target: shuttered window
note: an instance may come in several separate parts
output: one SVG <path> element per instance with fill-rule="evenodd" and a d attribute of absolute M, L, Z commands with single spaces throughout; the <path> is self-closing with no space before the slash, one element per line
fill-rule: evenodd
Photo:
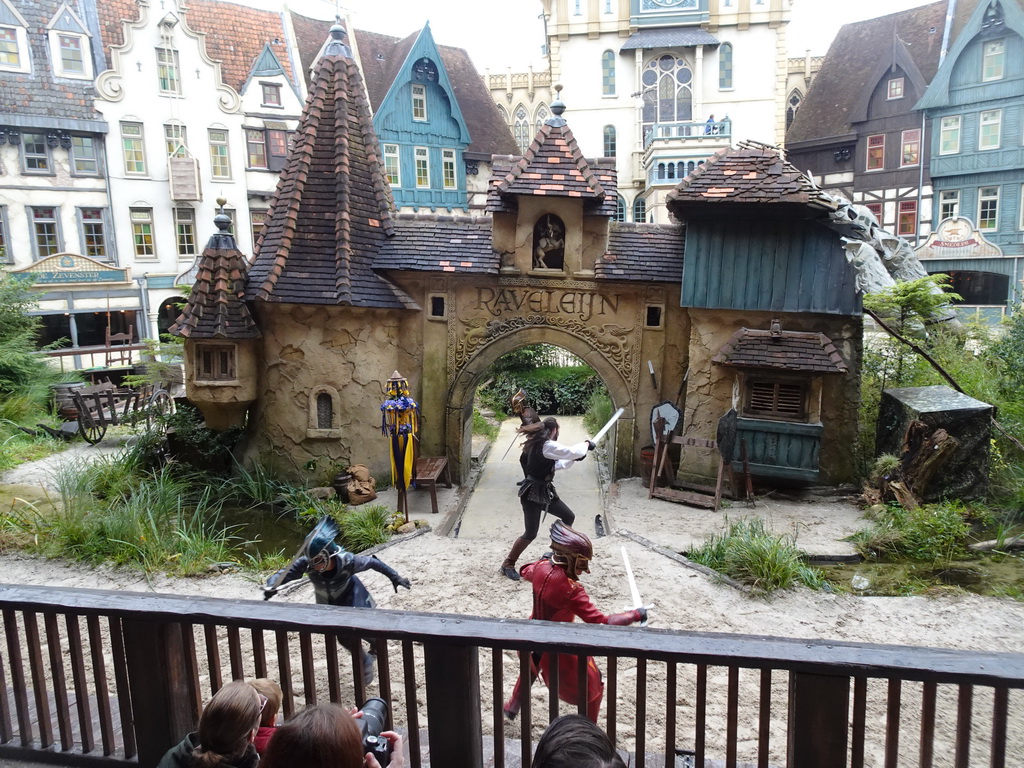
<path fill-rule="evenodd" d="M 744 407 L 744 415 L 750 416 L 794 420 L 806 419 L 807 382 L 787 379 L 751 378 L 748 382 Z"/>
<path fill-rule="evenodd" d="M 235 364 L 235 347 L 231 345 L 201 345 L 196 350 L 196 381 L 221 381 L 232 380 L 236 379 Z"/>

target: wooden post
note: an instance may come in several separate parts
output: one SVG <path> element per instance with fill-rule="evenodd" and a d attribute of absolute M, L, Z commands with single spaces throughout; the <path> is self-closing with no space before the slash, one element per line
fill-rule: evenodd
<path fill-rule="evenodd" d="M 824 766 L 841 766 L 846 764 L 847 753 L 849 698 L 850 682 L 849 677 L 795 672 L 790 675 L 789 696 L 789 722 L 787 758 L 787 768 L 820 768 Z"/>
<path fill-rule="evenodd" d="M 149 768 L 156 765 L 167 751 L 198 726 L 198 714 L 190 707 L 189 683 L 182 639 L 182 629 L 178 623 L 131 620 L 122 621 L 125 652 L 134 718 L 134 724 L 123 724 L 124 728 L 134 727 L 138 749 L 138 763 L 141 768 Z"/>
<path fill-rule="evenodd" d="M 443 713 L 444 727 L 435 727 L 433 723 L 429 729 L 429 751 L 431 764 L 453 768 L 482 768 L 482 733 L 478 648 L 461 646 L 431 644 L 424 644 L 425 674 L 428 713 Z"/>

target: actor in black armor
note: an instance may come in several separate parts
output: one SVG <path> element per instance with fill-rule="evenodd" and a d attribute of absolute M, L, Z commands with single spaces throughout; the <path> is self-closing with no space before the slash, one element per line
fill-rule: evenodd
<path fill-rule="evenodd" d="M 283 584 L 296 580 L 307 574 L 314 588 L 316 603 L 338 606 L 374 608 L 376 603 L 356 574 L 368 570 L 375 570 L 390 579 L 396 592 L 399 585 L 408 589 L 412 586 L 409 580 L 375 557 L 368 557 L 351 553 L 343 549 L 335 540 L 340 528 L 332 518 L 324 517 L 307 537 L 292 563 L 271 576 L 267 581 L 264 596 L 266 600 L 275 595 Z M 376 655 L 368 651 L 363 657 L 364 679 L 367 684 L 372 681 Z M 359 644 L 342 642 L 344 646 L 354 653 L 361 650 Z"/>
<path fill-rule="evenodd" d="M 524 480 L 519 483 L 519 495 L 524 516 L 524 532 L 514 543 L 510 552 L 500 567 L 500 573 L 513 580 L 521 579 L 514 565 L 521 554 L 536 537 L 542 516 L 545 512 L 550 513 L 571 527 L 576 515 L 559 497 L 553 484 L 554 472 L 572 467 L 574 462 L 582 459 L 596 446 L 590 439 L 569 447 L 558 442 L 559 426 L 555 418 L 549 417 L 540 422 L 522 425 L 518 431 L 526 436 L 520 460 L 524 473 Z"/>

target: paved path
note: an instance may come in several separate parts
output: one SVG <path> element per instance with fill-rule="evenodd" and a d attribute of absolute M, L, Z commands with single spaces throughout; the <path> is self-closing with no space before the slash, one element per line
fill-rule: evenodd
<path fill-rule="evenodd" d="M 457 532 L 458 538 L 495 539 L 508 542 L 509 548 L 523 530 L 523 516 L 516 483 L 523 478 L 519 461 L 522 439 L 514 432 L 520 421 L 516 418 L 503 421 L 498 437 L 492 445 L 478 480 L 466 505 Z M 576 514 L 575 527 L 591 536 L 595 535 L 595 519 L 603 510 L 595 461 L 589 456 L 570 468 L 556 473 L 555 482 L 559 495 Z M 587 439 L 582 417 L 560 417 L 560 442 L 571 445 Z M 556 518 L 549 516 L 542 521 L 540 533 L 519 561 L 523 563 L 539 556 L 548 549 L 547 529 Z"/>

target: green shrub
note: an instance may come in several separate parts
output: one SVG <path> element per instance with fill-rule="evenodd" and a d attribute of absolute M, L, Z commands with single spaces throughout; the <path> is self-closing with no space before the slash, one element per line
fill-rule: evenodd
<path fill-rule="evenodd" d="M 479 394 L 482 402 L 496 410 L 507 410 L 511 396 L 522 387 L 528 394 L 528 403 L 541 415 L 583 415 L 591 394 L 602 386 L 600 379 L 590 366 L 546 367 L 496 375 L 486 388 L 482 388 Z"/>
<path fill-rule="evenodd" d="M 793 539 L 786 535 L 776 535 L 765 529 L 763 521 L 758 518 L 746 518 L 730 524 L 724 534 L 716 534 L 688 555 L 693 560 L 750 586 L 759 593 L 768 594 L 777 589 L 785 589 L 800 584 L 816 589 L 822 588 L 827 582 L 818 570 L 807 566 L 804 562 L 802 552 L 797 548 Z"/>
<path fill-rule="evenodd" d="M 887 505 L 884 511 L 877 515 L 873 525 L 849 537 L 861 554 L 868 557 L 884 556 L 919 561 L 947 560 L 965 555 L 966 540 L 971 528 L 970 520 L 973 513 L 960 502 L 923 505 L 913 510 L 907 510 L 896 504 Z"/>
<path fill-rule="evenodd" d="M 501 425 L 485 418 L 478 409 L 474 407 L 472 431 L 473 435 L 479 435 L 485 437 L 490 441 L 496 440 Z"/>

